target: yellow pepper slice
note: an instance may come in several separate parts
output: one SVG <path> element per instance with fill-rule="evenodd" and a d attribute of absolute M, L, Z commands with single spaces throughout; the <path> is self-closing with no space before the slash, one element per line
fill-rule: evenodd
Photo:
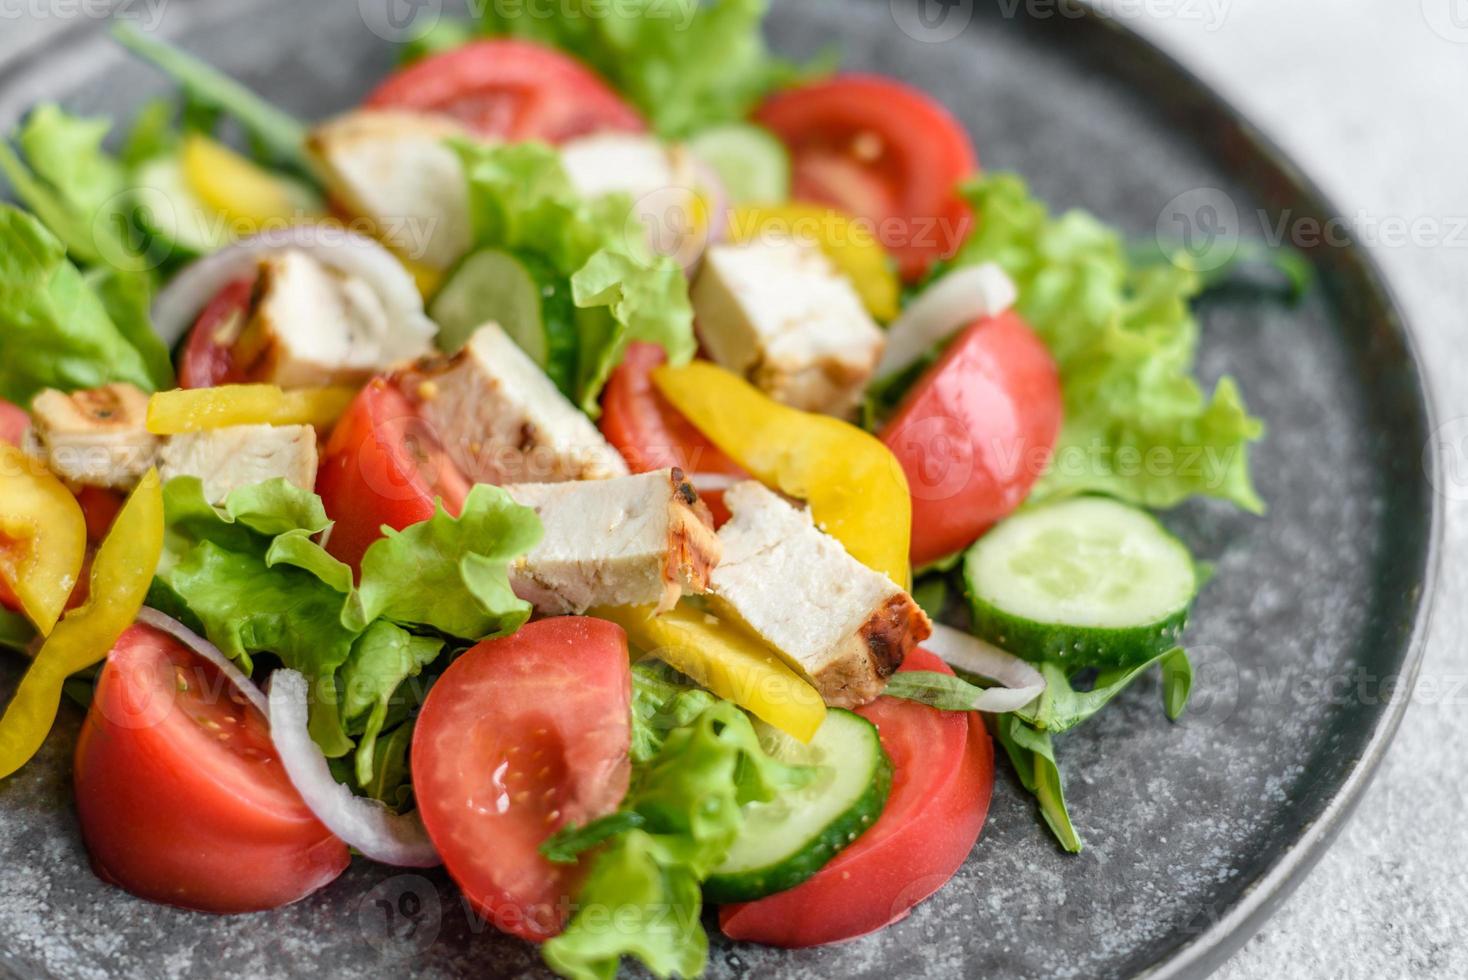
<path fill-rule="evenodd" d="M 732 211 L 729 228 L 730 241 L 748 241 L 767 234 L 802 237 L 814 240 L 844 275 L 851 280 L 868 311 L 879 321 L 887 322 L 896 318 L 900 311 L 900 283 L 890 258 L 870 228 L 838 210 L 819 204 L 790 203 L 778 205 L 745 205 Z"/>
<path fill-rule="evenodd" d="M 236 237 L 244 237 L 272 227 L 281 227 L 298 223 L 317 211 L 315 204 L 298 188 L 265 170 L 226 146 L 196 132 L 185 136 L 181 157 L 182 172 L 189 187 L 204 204 L 228 220 Z"/>
<path fill-rule="evenodd" d="M 666 613 L 656 616 L 652 606 L 595 609 L 591 614 L 623 626 L 632 642 L 670 665 L 717 695 L 739 705 L 771 725 L 804 742 L 809 742 L 825 718 L 826 707 L 819 693 L 776 654 L 753 637 L 707 613 L 683 604 Z"/>
<path fill-rule="evenodd" d="M 43 636 L 49 634 L 57 622 L 78 580 L 86 549 L 86 526 L 83 513 L 73 494 L 41 464 L 9 444 L 0 442 L 0 578 L 20 603 L 23 613 Z"/>
<path fill-rule="evenodd" d="M 185 389 L 156 393 L 150 397 L 146 424 L 148 431 L 156 435 L 172 435 L 240 425 L 314 425 L 325 429 L 337 421 L 358 393 L 351 387 L 337 387 L 285 390 L 273 385 L 251 384 L 198 389 Z"/>
<path fill-rule="evenodd" d="M 54 723 L 66 677 L 101 661 L 136 617 L 146 597 L 163 548 L 164 516 L 161 483 L 156 471 L 149 470 L 123 507 L 93 561 L 88 602 L 66 614 L 45 640 L 0 719 L 0 779 L 15 773 L 36 754 Z"/>
<path fill-rule="evenodd" d="M 815 524 L 841 542 L 852 556 L 874 570 L 884 573 L 903 589 L 910 588 L 911 497 L 902 467 L 883 443 L 857 427 L 828 416 L 803 412 L 774 401 L 741 377 L 707 361 L 695 361 L 681 367 L 661 367 L 652 374 L 656 387 L 688 420 L 728 456 L 763 483 L 808 503 Z"/>

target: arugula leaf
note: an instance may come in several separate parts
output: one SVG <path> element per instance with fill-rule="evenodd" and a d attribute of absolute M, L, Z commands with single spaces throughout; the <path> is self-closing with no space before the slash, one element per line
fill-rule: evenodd
<path fill-rule="evenodd" d="M 993 727 L 996 738 L 1004 748 L 1022 784 L 1038 801 L 1043 818 L 1063 848 L 1070 853 L 1080 853 L 1083 845 L 1071 822 L 1064 795 L 1063 785 L 1050 734 L 1028 725 L 1015 714 L 994 716 Z"/>
<path fill-rule="evenodd" d="M 1018 712 L 1021 718 L 1040 730 L 1056 734 L 1071 730 L 1085 722 L 1104 707 L 1142 674 L 1159 664 L 1163 666 L 1166 710 L 1170 720 L 1176 720 L 1186 703 L 1191 683 L 1191 670 L 1185 651 L 1176 647 L 1135 666 L 1100 671 L 1086 691 L 1076 691 L 1064 666 L 1051 662 L 1041 664 L 1040 669 L 1047 682 L 1046 690 L 1033 707 Z M 1186 673 L 1187 683 L 1180 682 L 1181 673 Z M 1167 683 L 1170 677 L 1175 678 L 1170 688 Z"/>
<path fill-rule="evenodd" d="M 182 86 L 192 101 L 228 114 L 237 120 L 256 142 L 277 160 L 304 176 L 311 176 L 315 171 L 305 148 L 307 128 L 301 121 L 267 102 L 246 87 L 203 61 L 144 32 L 135 25 L 120 21 L 113 28 L 113 37 L 125 48 L 171 77 Z"/>
<path fill-rule="evenodd" d="M 807 73 L 769 54 L 760 30 L 769 0 L 629 0 L 609 7 L 599 0 L 565 0 L 548 16 L 519 16 L 490 3 L 480 20 L 485 33 L 523 37 L 562 48 L 597 71 L 644 113 L 658 134 L 677 139 L 720 123 L 742 121 L 773 88 L 800 80 Z"/>
<path fill-rule="evenodd" d="M 413 798 L 409 760 L 409 751 L 415 722 L 409 720 L 394 728 L 384 736 L 379 736 L 373 758 L 373 769 L 370 779 L 360 784 L 364 795 L 381 802 L 397 812 L 404 812 L 409 808 Z"/>
<path fill-rule="evenodd" d="M 1018 309 L 1050 349 L 1059 366 L 1065 402 L 1065 422 L 1050 466 L 1035 488 L 1031 500 L 1087 492 L 1105 493 L 1146 507 L 1168 508 L 1195 496 L 1217 497 L 1256 514 L 1265 508 L 1248 475 L 1248 445 L 1262 436 L 1263 425 L 1247 413 L 1233 380 L 1224 378 L 1208 400 L 1192 374 L 1199 329 L 1188 305 L 1202 287 L 1196 273 L 1168 262 L 1133 265 L 1119 235 L 1085 212 L 1071 212 L 1054 219 L 1017 176 L 1000 174 L 976 178 L 962 189 L 980 219 L 953 263 L 996 262 L 1013 278 L 1019 290 Z"/>
<path fill-rule="evenodd" d="M 146 391 L 156 390 L 149 359 L 127 339 L 138 329 L 131 324 L 125 332 L 110 318 L 107 305 L 66 256 L 66 248 L 39 220 L 14 207 L 0 203 L 0 398 L 25 406 L 45 387 L 66 391 L 95 387 L 111 382 L 129 382 Z"/>
<path fill-rule="evenodd" d="M 634 339 L 660 344 L 674 364 L 687 362 L 696 350 L 687 281 L 674 259 L 649 253 L 642 228 L 634 219 L 632 203 L 626 194 L 615 194 L 588 201 L 576 195 L 555 151 L 544 144 L 526 143 L 492 146 L 455 140 L 466 176 L 476 248 L 495 248 L 531 258 L 538 269 L 567 283 L 578 312 L 577 380 L 573 389 L 563 392 L 591 416 L 599 413 L 598 397 L 606 379 Z"/>
<path fill-rule="evenodd" d="M 1163 657 L 1161 661 L 1165 711 L 1170 721 L 1177 721 L 1183 714 L 1189 701 L 1193 682 L 1193 670 L 1191 662 L 1185 650 L 1178 648 Z"/>
<path fill-rule="evenodd" d="M 687 725 L 671 730 L 658 754 L 636 772 L 635 784 L 620 812 L 636 815 L 627 819 L 628 828 L 604 841 L 606 847 L 596 855 L 577 899 L 578 910 L 562 934 L 546 942 L 541 949 L 548 965 L 564 977 L 609 980 L 616 976 L 622 955 L 636 956 L 656 976 L 697 976 L 707 964 L 708 939 L 700 921 L 701 883 L 723 861 L 743 825 L 742 807 L 749 802 L 773 800 L 780 791 L 803 781 L 808 770 L 784 765 L 765 754 L 750 718 L 729 701 L 716 701 Z M 567 844 L 562 841 L 551 845 L 554 851 Z"/>
<path fill-rule="evenodd" d="M 532 605 L 514 595 L 508 582 L 508 564 L 537 545 L 543 531 L 533 509 L 517 504 L 503 489 L 481 484 L 471 490 L 457 518 L 448 514 L 439 502 L 434 517 L 401 531 L 386 530 L 386 536 L 370 546 L 363 559 L 358 597 L 363 623 L 381 618 L 427 626 L 449 635 L 475 640 L 512 633 L 528 620 Z"/>
<path fill-rule="evenodd" d="M 613 837 L 644 826 L 646 821 L 642 815 L 634 811 L 619 811 L 581 826 L 569 824 L 546 841 L 539 847 L 539 852 L 553 863 L 566 864 L 576 864 L 583 853 L 596 847 Z"/>

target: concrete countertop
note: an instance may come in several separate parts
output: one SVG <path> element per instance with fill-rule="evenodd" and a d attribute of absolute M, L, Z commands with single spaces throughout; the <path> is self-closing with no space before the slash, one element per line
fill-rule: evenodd
<path fill-rule="evenodd" d="M 1468 977 L 1468 947 L 1460 932 L 1468 917 L 1468 823 L 1464 773 L 1468 744 L 1468 606 L 1461 599 L 1468 591 L 1468 107 L 1468 1 L 1452 0 L 1096 0 L 1099 6 L 1140 29 L 1228 95 L 1322 185 L 1384 266 L 1408 312 L 1432 375 L 1446 465 L 1443 492 L 1448 496 L 1444 566 L 1423 673 L 1399 736 L 1373 785 L 1340 839 L 1274 918 L 1216 975 L 1227 980 L 1275 980 L 1280 977 L 1399 978 L 1430 980 Z M 45 2 L 0 4 L 0 60 L 66 24 Z"/>

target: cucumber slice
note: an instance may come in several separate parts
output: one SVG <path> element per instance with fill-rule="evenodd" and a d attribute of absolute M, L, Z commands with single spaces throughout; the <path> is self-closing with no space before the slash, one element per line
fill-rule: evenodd
<path fill-rule="evenodd" d="M 164 156 L 141 165 L 136 173 L 132 201 L 133 218 L 167 253 L 187 258 L 196 258 L 221 249 L 233 240 L 227 221 L 204 204 L 189 187 L 178 157 Z"/>
<path fill-rule="evenodd" d="M 689 148 L 719 175 L 732 205 L 755 203 L 776 203 L 790 200 L 791 164 L 789 155 L 782 143 L 768 131 L 750 124 L 733 123 L 704 130 L 689 141 Z"/>
<path fill-rule="evenodd" d="M 965 558 L 965 580 L 973 613 L 975 632 L 1004 649 L 1033 661 L 1049 660 L 1075 666 L 1120 667 L 1141 663 L 1177 645 L 1199 586 L 1196 567 L 1186 547 L 1145 511 L 1102 497 L 1082 497 L 1044 505 L 1012 515 L 973 545 Z"/>
<path fill-rule="evenodd" d="M 812 784 L 767 802 L 745 806 L 745 824 L 724 862 L 704 884 L 707 900 L 716 903 L 748 901 L 793 888 L 813 875 L 879 818 L 891 788 L 892 768 L 874 725 L 850 711 L 832 709 L 808 746 L 761 726 L 768 748 L 774 743 L 772 754 L 786 762 L 820 765 L 821 772 Z"/>
<path fill-rule="evenodd" d="M 574 379 L 577 344 L 574 317 L 575 310 L 568 284 L 537 260 L 489 248 L 474 253 L 463 259 L 438 291 L 429 307 L 429 316 L 439 325 L 438 347 L 449 354 L 460 350 L 477 328 L 493 320 L 537 363 L 563 391 L 568 391 Z"/>

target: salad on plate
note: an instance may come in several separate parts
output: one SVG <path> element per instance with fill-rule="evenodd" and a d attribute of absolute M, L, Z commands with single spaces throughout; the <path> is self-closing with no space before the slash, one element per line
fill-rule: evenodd
<path fill-rule="evenodd" d="M 994 787 L 996 743 L 1060 848 L 1082 849 L 1065 802 L 1061 739 L 1155 667 L 1169 719 L 1185 711 L 1193 673 L 1181 638 L 1207 569 L 1154 514 L 1203 496 L 1259 513 L 1247 452 L 1263 431 L 1228 378 L 1206 393 L 1192 372 L 1200 331 L 1190 305 L 1207 283 L 1186 261 L 1142 254 L 1091 215 L 1051 212 L 1016 175 L 982 172 L 971 138 L 946 107 L 904 81 L 777 59 L 764 45 L 758 0 L 686 0 L 682 20 L 654 16 L 651 0 L 606 14 L 441 23 L 348 113 L 307 124 L 161 39 L 120 27 L 116 40 L 178 83 L 178 97 L 146 105 L 123 125 L 38 104 L 0 145 L 0 170 L 15 202 L 0 210 L 0 640 L 25 666 L 0 718 L 0 779 L 13 778 L 38 751 L 68 700 L 86 709 L 73 770 L 78 823 L 97 876 L 145 900 L 225 915 L 270 910 L 326 889 L 353 860 L 446 869 L 474 910 L 503 932 L 540 944 L 547 966 L 566 977 L 613 977 L 626 957 L 659 976 L 698 976 L 707 962 L 706 905 L 730 939 L 795 948 L 852 940 L 900 919 L 973 859 Z"/>

